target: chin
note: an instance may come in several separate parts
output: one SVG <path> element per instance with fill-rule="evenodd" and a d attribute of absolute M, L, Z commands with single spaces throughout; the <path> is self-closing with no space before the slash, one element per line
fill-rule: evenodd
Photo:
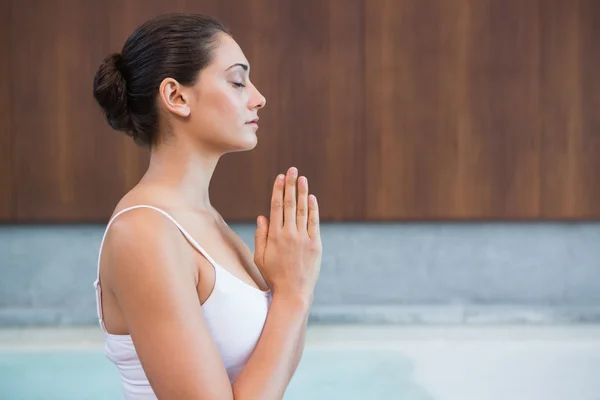
<path fill-rule="evenodd" d="M 250 135 L 246 133 L 243 137 L 243 139 L 231 144 L 228 152 L 241 152 L 253 150 L 257 146 L 258 142 L 257 136 L 253 133 Z"/>
<path fill-rule="evenodd" d="M 252 140 L 248 142 L 246 148 L 245 146 L 245 151 L 253 150 L 257 145 L 258 144 L 258 140 L 255 134 L 253 139 L 254 140 Z"/>

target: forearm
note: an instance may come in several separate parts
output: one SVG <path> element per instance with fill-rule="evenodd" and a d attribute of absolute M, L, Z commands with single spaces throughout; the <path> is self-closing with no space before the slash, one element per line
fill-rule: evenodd
<path fill-rule="evenodd" d="M 308 318 L 308 313 L 307 313 L 304 320 L 304 323 L 301 335 L 296 345 L 295 356 L 294 355 L 293 365 L 290 377 L 290 381 L 295 373 L 300 361 L 302 357 L 306 339 L 306 333 Z"/>
<path fill-rule="evenodd" d="M 235 400 L 278 400 L 282 398 L 300 358 L 299 345 L 303 340 L 309 308 L 308 302 L 274 295 L 266 321 L 260 338 L 249 360 L 233 385 L 233 392 Z"/>

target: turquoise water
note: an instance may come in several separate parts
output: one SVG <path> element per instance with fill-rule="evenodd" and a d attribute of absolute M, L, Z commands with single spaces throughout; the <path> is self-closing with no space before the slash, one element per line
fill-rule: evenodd
<path fill-rule="evenodd" d="M 307 347 L 297 372 L 289 387 L 284 400 L 492 400 L 600 400 L 600 326 L 545 326 L 469 327 L 345 326 L 312 326 L 307 333 Z M 92 329 L 0 330 L 0 400 L 122 400 L 119 379 L 115 368 L 101 352 L 103 338 L 96 327 Z"/>
<path fill-rule="evenodd" d="M 388 350 L 334 349 L 318 349 L 310 348 L 305 350 L 305 355 L 286 393 L 285 400 L 311 400 L 326 399 L 363 400 L 370 399 L 435 400 L 413 381 L 413 368 L 411 362 L 400 353 Z M 115 369 L 99 350 L 26 350 L 21 351 L 0 351 L 0 400 L 109 400 L 122 399 L 118 377 Z"/>

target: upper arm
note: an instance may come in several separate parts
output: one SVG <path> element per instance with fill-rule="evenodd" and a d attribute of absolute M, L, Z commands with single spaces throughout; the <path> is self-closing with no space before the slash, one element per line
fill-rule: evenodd
<path fill-rule="evenodd" d="M 107 268 L 107 281 L 118 302 L 142 365 L 153 390 L 159 399 L 233 399 L 232 389 L 217 347 L 205 323 L 194 280 L 195 253 L 174 224 L 159 213 L 149 210 L 138 210 L 124 214 L 115 220 L 107 235 L 103 252 L 103 263 Z"/>

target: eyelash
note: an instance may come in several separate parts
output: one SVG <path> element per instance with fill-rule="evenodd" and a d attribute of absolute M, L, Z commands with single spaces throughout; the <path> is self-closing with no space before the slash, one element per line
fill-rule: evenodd
<path fill-rule="evenodd" d="M 233 82 L 233 85 L 238 88 L 244 88 L 245 86 L 244 84 L 236 82 Z"/>

